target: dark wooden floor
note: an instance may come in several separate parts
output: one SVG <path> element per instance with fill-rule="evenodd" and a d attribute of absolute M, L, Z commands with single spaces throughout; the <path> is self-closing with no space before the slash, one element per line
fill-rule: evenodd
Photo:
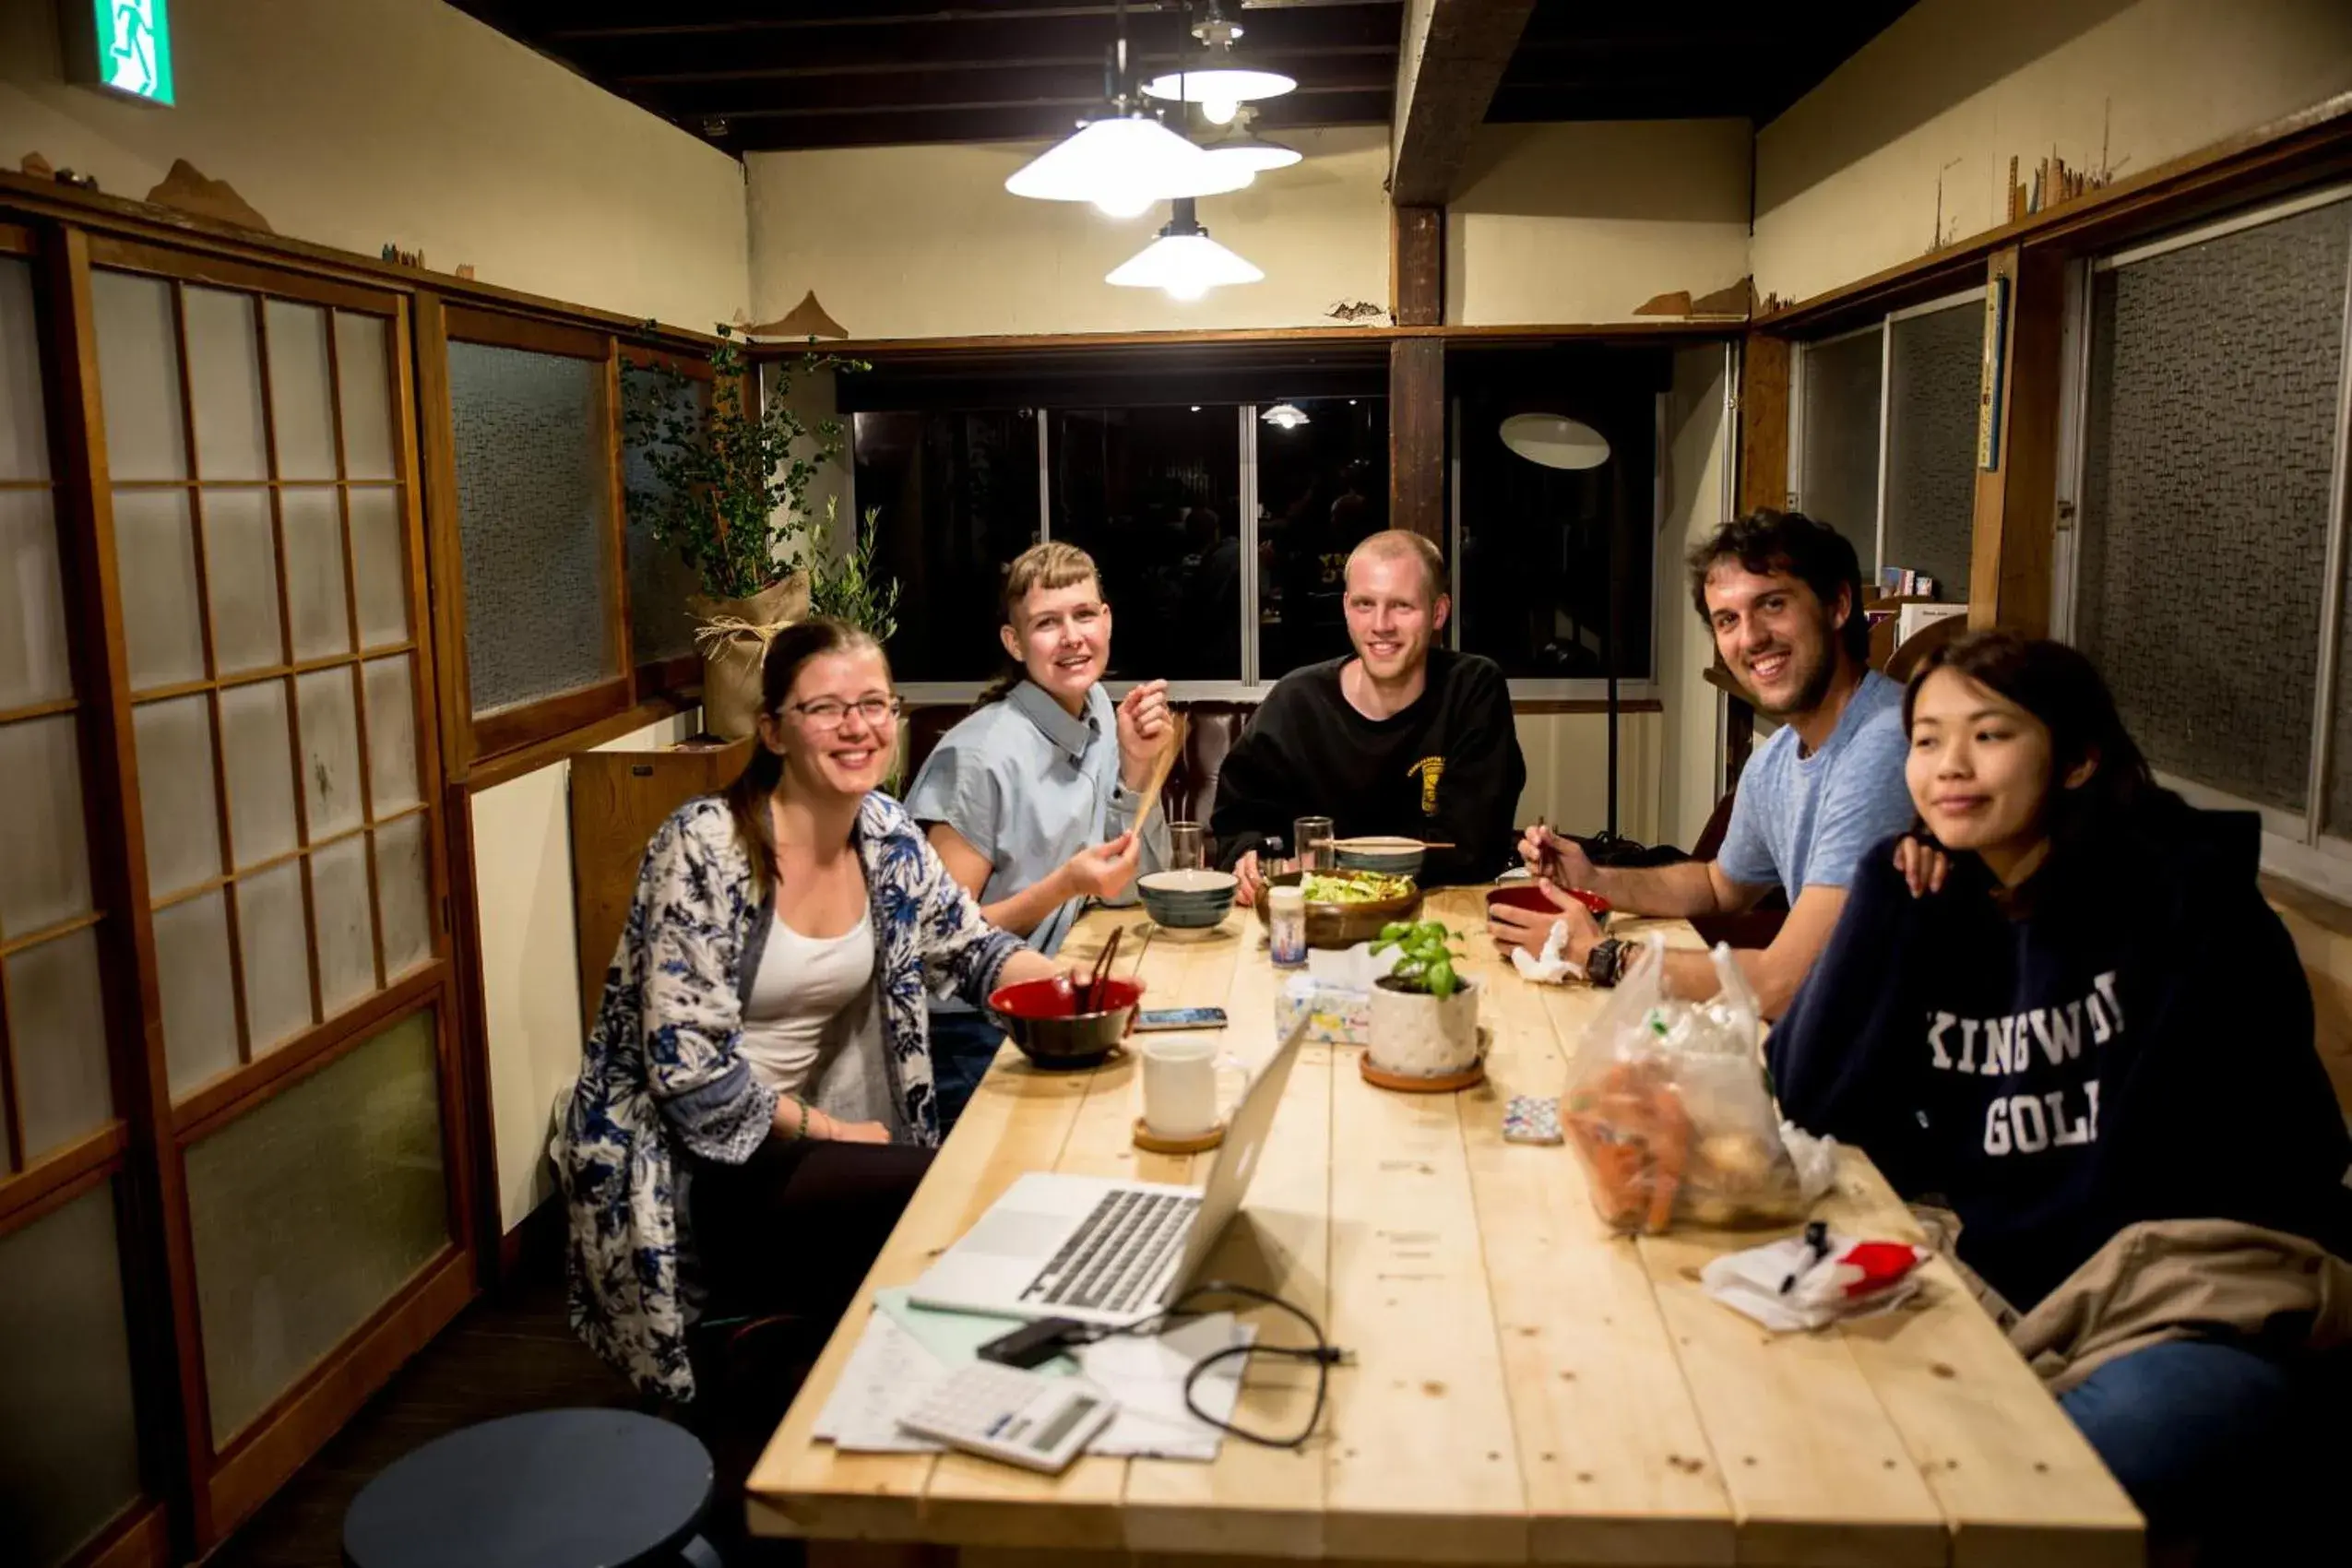
<path fill-rule="evenodd" d="M 367 1406 L 249 1522 L 208 1560 L 208 1568 L 339 1568 L 341 1520 L 351 1501 L 370 1479 L 412 1450 L 451 1430 L 504 1416 L 559 1407 L 648 1408 L 620 1375 L 608 1368 L 574 1336 L 565 1322 L 561 1280 L 540 1274 L 502 1294 L 475 1302 Z M 729 1568 L 798 1568 L 803 1559 L 796 1544 L 747 1541 L 742 1532 L 742 1486 L 768 1426 L 764 1411 L 737 1408 L 701 1411 L 691 1424 L 714 1452 L 718 1490 L 706 1534 Z M 790 1372 L 776 1379 L 763 1403 L 775 1403 L 789 1396 Z"/>

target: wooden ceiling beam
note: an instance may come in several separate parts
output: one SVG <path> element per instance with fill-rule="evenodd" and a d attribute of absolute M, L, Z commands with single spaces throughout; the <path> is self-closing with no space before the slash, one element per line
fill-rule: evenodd
<path fill-rule="evenodd" d="M 1443 207 L 1466 157 L 1471 137 L 1481 123 L 1535 5 L 1535 0 L 1408 0 L 1395 89 L 1396 123 L 1392 134 L 1391 200 L 1397 206 Z"/>
<path fill-rule="evenodd" d="M 1078 113 L 1072 108 L 1050 106 L 973 110 L 931 107 L 877 111 L 845 110 L 814 115 L 752 115 L 729 121 L 729 133 L 720 145 L 737 153 L 839 147 L 1039 140 L 1067 136 Z M 1287 128 L 1387 124 L 1390 90 L 1384 86 L 1376 91 L 1289 96 L 1274 102 L 1257 123 L 1257 129 L 1275 135 Z"/>
<path fill-rule="evenodd" d="M 516 18 L 517 5 L 495 6 L 495 0 L 464 0 L 469 9 L 501 11 L 504 25 L 516 21 L 543 42 L 565 43 L 600 40 L 766 32 L 808 33 L 1004 27 L 1025 32 L 1073 23 L 1084 23 L 1108 42 L 1117 8 L 1110 4 L 1006 6 L 982 9 L 940 4 L 938 0 L 833 0 L 823 6 L 801 5 L 781 15 L 774 6 L 745 0 L 738 9 L 702 7 L 649 18 L 636 3 L 593 8 L 556 0 L 555 8 L 528 18 Z M 1319 33 L 1356 25 L 1393 32 L 1402 0 L 1308 0 L 1302 3 L 1251 6 L 1238 14 L 1254 40 L 1262 27 L 1269 39 L 1287 27 Z M 1132 37 L 1182 26 L 1182 4 L 1134 0 L 1126 7 Z"/>

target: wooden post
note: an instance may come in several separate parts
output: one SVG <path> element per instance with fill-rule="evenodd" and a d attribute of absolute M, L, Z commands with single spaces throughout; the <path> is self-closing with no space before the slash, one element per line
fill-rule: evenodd
<path fill-rule="evenodd" d="M 1784 508 L 1788 503 L 1788 410 L 1791 351 L 1788 339 L 1752 332 L 1744 340 L 1740 387 L 1738 508 L 1742 515 L 1759 508 Z"/>
<path fill-rule="evenodd" d="M 1443 550 L 1446 544 L 1444 346 L 1440 339 L 1425 338 L 1395 340 L 1390 344 L 1389 406 L 1390 527 L 1419 532 Z"/>
<path fill-rule="evenodd" d="M 1979 466 L 1976 480 L 1969 620 L 1972 627 L 2004 626 L 2031 636 L 2046 636 L 2049 625 L 2065 263 L 2060 255 L 2009 246 L 1994 253 L 1988 263 L 1989 311 L 2007 290 L 2001 392 L 1993 416 L 1992 467 Z"/>
<path fill-rule="evenodd" d="M 1439 326 L 1443 315 L 1444 208 L 1399 206 L 1392 208 L 1391 312 L 1396 326 Z"/>

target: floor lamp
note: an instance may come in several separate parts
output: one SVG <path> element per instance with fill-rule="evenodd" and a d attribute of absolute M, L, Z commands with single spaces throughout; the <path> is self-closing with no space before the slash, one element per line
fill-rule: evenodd
<path fill-rule="evenodd" d="M 1590 426 L 1553 412 L 1523 412 L 1504 418 L 1498 432 L 1505 446 L 1521 458 L 1545 468 L 1561 470 L 1588 470 L 1604 465 L 1612 455 L 1607 439 Z M 1614 580 L 1613 517 L 1604 528 L 1605 608 L 1602 655 L 1607 681 L 1608 814 L 1606 830 L 1586 852 L 1598 862 L 1619 843 L 1619 771 L 1620 719 L 1619 678 L 1615 655 L 1617 610 Z"/>

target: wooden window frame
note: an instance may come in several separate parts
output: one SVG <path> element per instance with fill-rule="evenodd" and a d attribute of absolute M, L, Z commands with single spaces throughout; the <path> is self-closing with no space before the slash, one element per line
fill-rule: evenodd
<path fill-rule="evenodd" d="M 553 320 L 447 303 L 427 291 L 417 299 L 417 343 L 426 512 L 434 557 L 450 568 L 434 574 L 433 616 L 439 644 L 443 742 L 457 777 L 469 775 L 479 763 L 577 731 L 636 706 L 638 699 L 629 624 L 624 501 L 619 421 L 620 340 L 613 333 Z M 448 347 L 455 340 L 600 363 L 606 418 L 600 422 L 607 493 L 602 540 L 607 588 L 604 605 L 606 665 L 619 671 L 590 683 L 482 716 L 473 712 L 467 642 L 463 552 Z"/>

